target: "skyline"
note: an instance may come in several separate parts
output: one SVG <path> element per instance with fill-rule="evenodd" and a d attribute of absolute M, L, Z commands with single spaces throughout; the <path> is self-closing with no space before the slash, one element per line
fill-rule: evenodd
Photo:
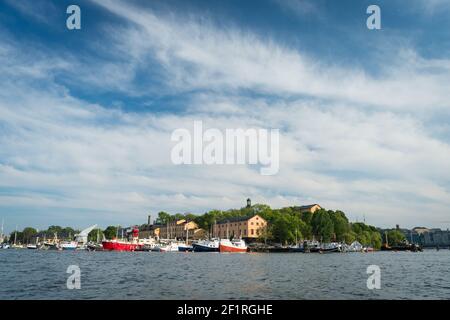
<path fill-rule="evenodd" d="M 0 1 L 0 215 L 10 231 L 17 225 L 46 227 L 52 224 L 82 228 L 91 224 L 109 225 L 145 222 L 149 211 L 155 218 L 159 211 L 200 214 L 213 209 L 242 208 L 246 197 L 274 208 L 317 203 L 327 209 L 344 211 L 352 222 L 365 216 L 367 223 L 379 227 L 427 227 L 447 229 L 450 225 L 450 125 L 450 23 L 448 19 L 450 3 L 445 1 L 376 1 L 381 8 L 382 30 L 368 30 L 366 9 L 373 1 L 324 1 L 286 0 L 209 2 L 205 1 L 76 1 L 81 9 L 81 30 L 67 30 L 66 23 L 68 1 L 5 1 Z M 198 119 L 208 128 L 259 128 L 280 130 L 279 172 L 272 176 L 260 176 L 258 168 L 246 165 L 174 165 L 170 160 L 172 131 L 181 128 L 191 128 Z"/>

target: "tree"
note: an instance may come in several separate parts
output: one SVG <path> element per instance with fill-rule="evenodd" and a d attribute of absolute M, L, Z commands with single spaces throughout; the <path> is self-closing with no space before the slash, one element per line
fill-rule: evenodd
<path fill-rule="evenodd" d="M 23 242 L 26 243 L 30 243 L 33 237 L 37 234 L 37 230 L 31 227 L 27 227 L 23 229 L 22 234 Z"/>
<path fill-rule="evenodd" d="M 159 224 L 163 224 L 164 225 L 171 221 L 172 219 L 171 215 L 166 212 L 162 211 L 158 213 L 157 223 Z"/>
<path fill-rule="evenodd" d="M 329 242 L 332 238 L 334 234 L 334 227 L 333 222 L 331 217 L 332 211 L 331 213 L 323 209 L 318 209 L 314 214 L 312 220 L 312 228 L 313 232 L 321 241 L 325 242 Z"/>
<path fill-rule="evenodd" d="M 391 231 L 387 231 L 388 243 L 389 246 L 394 246 L 403 244 L 406 240 L 406 238 L 405 236 L 401 231 L 397 230 L 389 230 Z M 386 241 L 386 231 L 384 234 L 384 244 Z"/>
<path fill-rule="evenodd" d="M 97 236 L 99 236 L 99 241 L 100 241 L 104 238 L 102 237 L 106 237 L 102 230 L 97 228 L 98 229 L 93 229 L 88 235 L 88 241 L 98 242 L 97 241 Z M 114 232 L 114 236 L 115 238 L 115 234 Z"/>
<path fill-rule="evenodd" d="M 103 235 L 104 234 L 106 239 L 112 239 L 117 237 L 117 235 L 118 227 L 114 226 L 109 226 L 103 231 Z"/>
<path fill-rule="evenodd" d="M 337 241 L 344 241 L 345 237 L 345 235 L 349 230 L 349 224 L 348 220 L 345 215 L 342 211 L 337 211 L 333 214 L 331 214 L 331 216 L 333 223 L 333 227 L 335 235 Z"/>

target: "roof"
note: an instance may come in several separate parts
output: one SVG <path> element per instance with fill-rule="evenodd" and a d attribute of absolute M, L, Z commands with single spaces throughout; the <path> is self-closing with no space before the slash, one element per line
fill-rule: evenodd
<path fill-rule="evenodd" d="M 309 205 L 297 206 L 294 208 L 299 208 L 301 210 L 310 209 L 315 206 L 319 206 L 320 208 L 320 205 L 318 204 L 311 204 Z"/>

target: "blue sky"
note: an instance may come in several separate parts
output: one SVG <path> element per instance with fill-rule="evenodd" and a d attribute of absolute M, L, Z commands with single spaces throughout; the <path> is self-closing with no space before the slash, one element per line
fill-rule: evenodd
<path fill-rule="evenodd" d="M 446 228 L 450 226 L 450 125 L 450 27 L 450 4 L 445 0 L 383 1 L 341 1 L 277 0 L 255 1 L 24 1 L 0 0 L 0 217 L 4 218 L 8 230 L 29 225 L 44 228 L 50 224 L 69 225 L 81 228 L 96 223 L 102 225 L 143 223 L 149 211 L 155 218 L 157 211 L 201 213 L 208 210 L 241 207 L 247 197 L 274 207 L 318 203 L 327 208 L 344 210 L 352 220 L 362 220 L 383 227 L 399 224 L 406 227 L 421 225 Z M 194 120 L 201 120 L 208 126 L 222 129 L 246 127 L 281 128 L 280 172 L 275 176 L 263 177 L 252 166 L 175 166 L 170 162 L 171 132 L 180 127 L 191 127 Z M 75 3 L 81 7 L 82 30 L 69 31 L 66 27 L 66 6 Z M 366 29 L 366 9 L 371 3 L 381 6 L 382 30 Z"/>

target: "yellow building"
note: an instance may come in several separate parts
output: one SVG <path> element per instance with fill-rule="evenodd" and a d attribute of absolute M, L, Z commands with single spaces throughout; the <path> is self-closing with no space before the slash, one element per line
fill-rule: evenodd
<path fill-rule="evenodd" d="M 263 218 L 258 215 L 253 216 L 241 217 L 232 218 L 224 220 L 215 224 L 213 230 L 213 234 L 215 237 L 224 238 L 230 237 L 239 238 L 253 239 L 257 238 L 262 235 L 267 226 L 267 221 Z"/>
<path fill-rule="evenodd" d="M 322 207 L 320 205 L 316 204 L 312 204 L 310 205 L 306 205 L 297 207 L 295 208 L 299 208 L 302 213 L 304 212 L 308 212 L 313 213 L 318 210 L 322 209 Z"/>
<path fill-rule="evenodd" d="M 187 236 L 189 239 L 201 239 L 204 235 L 204 230 L 198 227 L 196 223 L 192 221 L 188 221 L 183 219 L 171 222 L 166 225 L 160 225 L 158 232 L 158 237 L 162 239 L 181 239 L 185 240 Z"/>

